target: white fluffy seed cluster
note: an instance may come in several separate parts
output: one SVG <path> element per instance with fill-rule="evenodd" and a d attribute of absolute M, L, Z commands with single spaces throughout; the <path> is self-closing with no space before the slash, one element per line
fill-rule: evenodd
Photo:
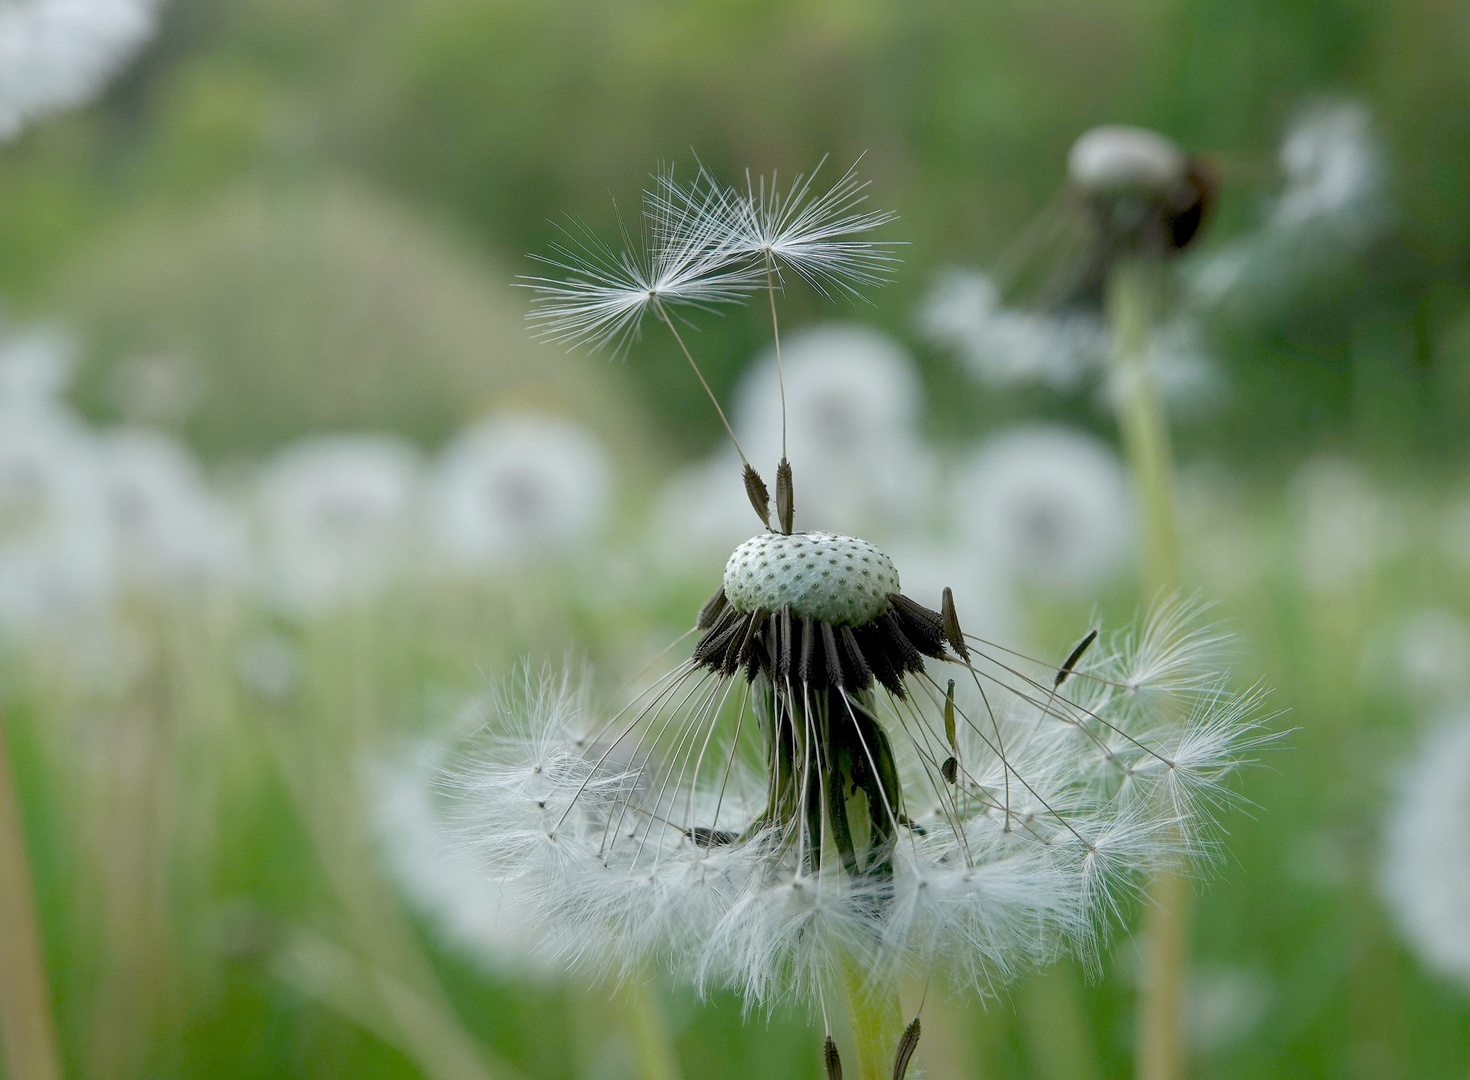
<path fill-rule="evenodd" d="M 841 625 L 864 625 L 882 611 L 889 595 L 900 590 L 898 574 L 890 558 L 872 544 L 856 538 L 823 532 L 785 534 L 768 533 L 755 536 L 737 547 L 725 566 L 723 582 L 727 600 L 739 611 L 769 610 L 778 611 L 789 604 L 794 615 Z"/>

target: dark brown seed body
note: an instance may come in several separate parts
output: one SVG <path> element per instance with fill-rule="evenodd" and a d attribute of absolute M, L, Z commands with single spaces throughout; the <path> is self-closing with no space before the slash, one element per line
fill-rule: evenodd
<path fill-rule="evenodd" d="M 1087 634 L 1072 651 L 1059 669 L 1054 681 L 1054 689 L 1060 686 L 1072 672 L 1076 664 L 1099 635 L 1095 628 Z"/>
<path fill-rule="evenodd" d="M 840 1058 L 836 1044 L 830 1033 L 824 1040 L 824 1061 L 826 1073 L 828 1080 L 842 1080 L 843 1073 Z"/>
<path fill-rule="evenodd" d="M 783 534 L 789 535 L 793 532 L 794 514 L 794 497 L 792 471 L 789 461 L 783 457 L 778 466 L 777 477 L 776 504 L 778 523 Z"/>
<path fill-rule="evenodd" d="M 897 1048 L 892 1076 L 894 1080 L 904 1080 L 910 1060 L 918 1044 L 921 1029 L 920 1020 L 917 1015 L 905 1030 Z"/>
<path fill-rule="evenodd" d="M 770 499 L 768 490 L 763 480 L 751 465 L 745 464 L 743 478 L 748 497 L 753 507 L 763 523 L 769 528 L 770 524 Z"/>

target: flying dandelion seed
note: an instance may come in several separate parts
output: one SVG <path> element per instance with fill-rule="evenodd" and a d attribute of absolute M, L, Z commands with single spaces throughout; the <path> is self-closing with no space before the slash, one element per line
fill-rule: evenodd
<path fill-rule="evenodd" d="M 827 1015 L 824 996 L 855 971 L 864 996 L 889 990 L 904 976 L 949 977 L 958 985 L 985 988 L 1071 949 L 1090 956 L 1140 876 L 1181 856 L 1210 853 L 1212 813 L 1229 798 L 1226 779 L 1262 740 L 1259 691 L 1231 694 L 1217 660 L 1219 638 L 1189 605 L 1166 604 L 1134 635 L 1080 634 L 1070 656 L 1038 661 L 964 632 L 950 589 L 922 603 L 902 587 L 897 565 L 875 545 L 854 536 L 794 529 L 793 517 L 806 513 L 785 452 L 810 436 L 802 429 L 783 441 L 774 519 L 760 478 L 745 485 L 765 530 L 737 545 L 689 634 L 693 652 L 602 709 L 576 677 L 526 672 L 498 688 L 480 741 L 450 764 L 444 778 L 461 841 L 492 881 L 511 883 L 538 911 L 545 953 L 563 963 L 628 975 L 654 963 L 701 986 L 732 985 L 753 1009 L 802 1000 Z M 692 245 L 734 258 L 753 250 L 727 193 L 707 178 L 681 200 L 663 186 L 660 213 L 683 214 L 672 252 L 651 256 L 661 266 Z M 827 248 L 828 234 L 805 226 L 780 257 L 795 270 L 803 251 L 833 259 L 813 283 L 860 282 L 872 268 L 868 248 Z M 900 1073 L 919 1033 L 915 1022 L 894 1044 Z M 840 226 L 853 211 L 844 196 L 824 205 Z M 784 412 L 808 427 L 785 384 Z M 828 1067 L 840 1067 L 828 1032 Z"/>

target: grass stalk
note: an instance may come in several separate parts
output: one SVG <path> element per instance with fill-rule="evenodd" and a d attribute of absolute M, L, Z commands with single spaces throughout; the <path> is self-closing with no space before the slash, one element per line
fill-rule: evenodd
<path fill-rule="evenodd" d="M 1167 420 L 1147 365 L 1148 350 L 1164 299 L 1163 267 L 1155 261 L 1136 260 L 1120 262 L 1110 274 L 1107 302 L 1110 329 L 1112 372 L 1121 434 L 1135 482 L 1142 520 L 1143 578 L 1151 597 L 1169 595 L 1180 586 L 1179 544 L 1174 502 L 1173 458 Z M 1180 1080 L 1185 1072 L 1182 1026 L 1187 966 L 1187 930 L 1189 891 L 1185 879 L 1178 873 L 1163 869 L 1149 885 L 1144 933 L 1144 966 L 1139 1006 L 1135 1067 L 1138 1080 Z"/>
<path fill-rule="evenodd" d="M 4 1076 L 18 1080 L 61 1080 L 62 1071 L 45 968 L 43 948 L 16 787 L 10 762 L 4 720 L 0 715 L 0 1038 L 3 1049 Z"/>

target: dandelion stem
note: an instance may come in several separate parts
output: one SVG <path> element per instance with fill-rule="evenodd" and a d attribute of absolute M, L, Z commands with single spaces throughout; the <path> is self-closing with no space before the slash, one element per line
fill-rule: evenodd
<path fill-rule="evenodd" d="M 48 990 L 40 932 L 16 789 L 10 764 L 3 717 L 0 717 L 0 1044 L 3 1048 L 4 1075 L 19 1080 L 60 1080 L 62 1073 Z"/>
<path fill-rule="evenodd" d="M 1172 593 L 1179 586 L 1179 548 L 1173 498 L 1173 462 L 1167 422 L 1147 367 L 1147 350 L 1163 299 L 1162 267 L 1156 262 L 1133 260 L 1116 264 L 1109 277 L 1107 307 L 1112 339 L 1112 368 L 1118 394 L 1119 424 L 1141 503 L 1144 546 L 1143 577 L 1153 595 Z M 1184 1074 L 1182 1014 L 1187 963 L 1186 932 L 1189 894 L 1185 880 L 1178 872 L 1164 869 L 1150 882 L 1144 934 L 1144 964 L 1135 1065 L 1138 1080 L 1179 1080 Z"/>
<path fill-rule="evenodd" d="M 1141 260 L 1122 262 L 1113 269 L 1109 281 L 1107 306 L 1112 340 L 1111 356 L 1117 392 L 1121 434 L 1138 489 L 1143 519 L 1144 576 L 1151 591 L 1173 591 L 1179 585 L 1178 540 L 1174 509 L 1172 448 L 1166 419 L 1147 365 L 1147 354 L 1162 299 L 1161 267 L 1156 263 Z"/>
<path fill-rule="evenodd" d="M 869 986 L 865 970 L 850 956 L 845 960 L 843 973 L 849 1019 L 856 1051 L 858 1080 L 891 1080 L 894 1052 L 902 1033 L 903 1023 L 900 1004 L 896 994 Z"/>
<path fill-rule="evenodd" d="M 1094 1051 L 1078 996 L 1073 970 L 1069 964 L 1061 963 L 1031 974 L 1018 989 L 1018 1002 L 1032 1074 L 1040 1080 L 1098 1080 L 1099 1072 Z"/>
<path fill-rule="evenodd" d="M 681 1071 L 671 1043 L 668 1027 L 658 1002 L 656 987 L 635 979 L 626 984 L 623 991 L 633 1028 L 644 1080 L 681 1080 Z"/>
<path fill-rule="evenodd" d="M 749 462 L 718 400 L 662 303 L 656 299 L 654 303 L 659 315 L 670 330 L 713 405 L 733 444 L 744 465 L 749 466 Z"/>

